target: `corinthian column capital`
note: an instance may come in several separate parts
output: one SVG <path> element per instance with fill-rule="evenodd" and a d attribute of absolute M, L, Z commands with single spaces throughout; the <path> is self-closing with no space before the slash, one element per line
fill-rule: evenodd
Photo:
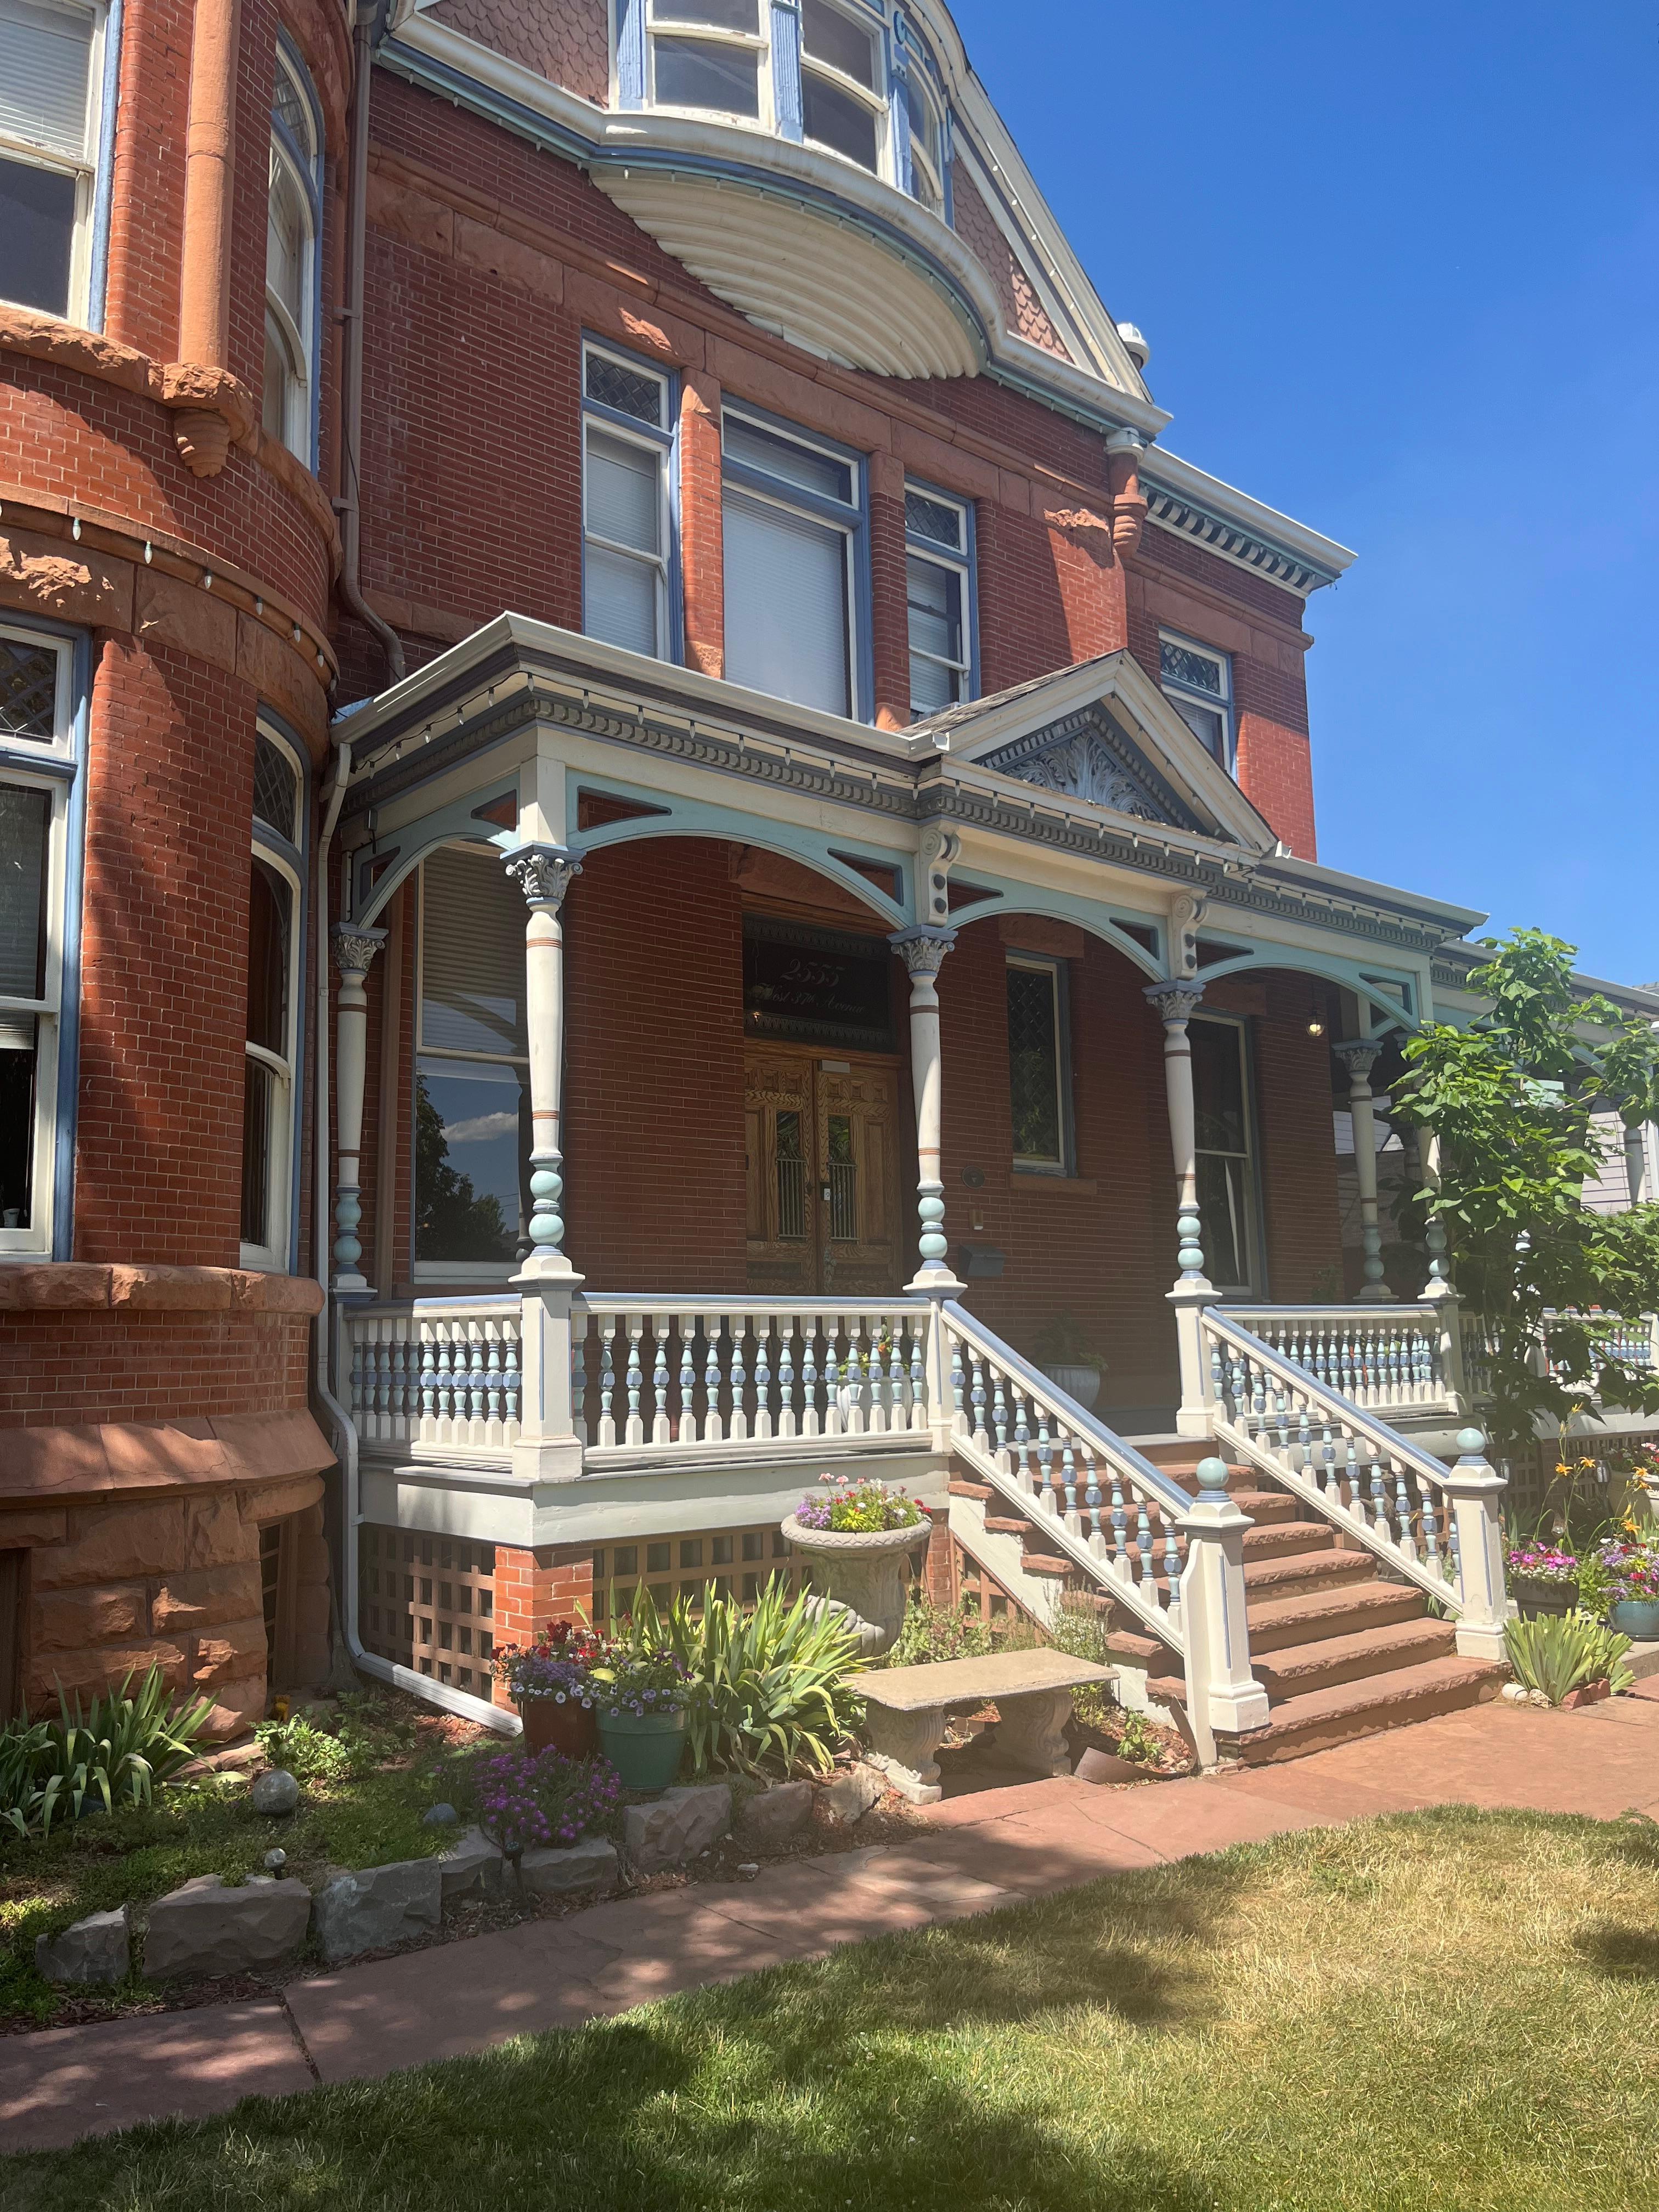
<path fill-rule="evenodd" d="M 520 846 L 504 856 L 505 871 L 516 881 L 529 906 L 557 911 L 574 876 L 581 872 L 581 860 L 574 849 L 549 843 L 532 843 Z"/>

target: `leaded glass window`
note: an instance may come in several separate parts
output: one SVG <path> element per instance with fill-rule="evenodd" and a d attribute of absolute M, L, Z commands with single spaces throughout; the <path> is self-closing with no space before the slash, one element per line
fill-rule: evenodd
<path fill-rule="evenodd" d="M 17 639 L 0 637 L 0 735 L 51 744 L 55 738 L 59 656 L 55 650 Z"/>
<path fill-rule="evenodd" d="M 1218 764 L 1231 772 L 1234 749 L 1231 656 L 1166 633 L 1160 635 L 1160 683 L 1168 699 Z"/>
<path fill-rule="evenodd" d="M 1019 1169 L 1064 1172 L 1067 1166 L 1069 1074 L 1066 1037 L 1063 963 L 1028 956 L 1009 957 L 1006 968 L 1007 1029 L 1013 1164 Z"/>
<path fill-rule="evenodd" d="M 665 380 L 659 374 L 634 368 L 612 356 L 589 347 L 585 356 L 585 391 L 586 398 L 657 428 L 664 428 Z"/>
<path fill-rule="evenodd" d="M 290 842 L 297 844 L 297 812 L 298 778 L 295 768 L 281 748 L 262 732 L 257 735 L 254 772 L 253 811 L 255 817 Z"/>

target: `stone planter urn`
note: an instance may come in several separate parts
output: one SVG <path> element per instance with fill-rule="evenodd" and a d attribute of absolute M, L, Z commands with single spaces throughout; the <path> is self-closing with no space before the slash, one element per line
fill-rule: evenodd
<path fill-rule="evenodd" d="M 932 1526 L 928 1517 L 908 1527 L 874 1532 L 840 1532 L 802 1527 L 792 1514 L 781 1522 L 782 1534 L 807 1562 L 815 1589 L 820 1596 L 847 1617 L 847 1625 L 857 1636 L 866 1661 L 884 1654 L 897 1635 L 904 1619 L 906 1595 L 903 1567 L 906 1554 L 927 1540 Z"/>
<path fill-rule="evenodd" d="M 1092 1366 L 1057 1364 L 1042 1370 L 1055 1385 L 1086 1410 L 1092 1410 L 1100 1391 L 1102 1380 L 1101 1372 Z"/>

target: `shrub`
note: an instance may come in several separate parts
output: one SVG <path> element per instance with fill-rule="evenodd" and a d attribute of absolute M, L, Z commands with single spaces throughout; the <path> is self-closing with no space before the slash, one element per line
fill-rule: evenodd
<path fill-rule="evenodd" d="M 1070 1656 L 1100 1665 L 1110 1665 L 1109 1617 L 1075 1592 L 1062 1593 L 1047 1633 L 1050 1644 Z M 1073 1692 L 1073 1709 L 1077 1720 L 1087 1726 L 1102 1729 L 1110 1704 L 1107 1682 L 1081 1685 Z M 1128 1757 L 1153 1757 L 1157 1746 L 1146 1753 L 1125 1752 Z"/>
<path fill-rule="evenodd" d="M 481 1827 L 517 1868 L 526 1849 L 568 1847 L 603 1821 L 617 1802 L 622 1784 L 615 1769 L 601 1758 L 572 1759 L 550 1748 L 535 1756 L 516 1749 L 485 1753 L 476 1761 L 470 1781 Z"/>
<path fill-rule="evenodd" d="M 718 1766 L 754 1774 L 807 1767 L 826 1771 L 833 1764 L 836 1748 L 862 1714 L 850 1679 L 860 1664 L 858 1641 L 832 1611 L 805 1593 L 791 1603 L 783 1581 L 770 1577 L 750 1611 L 708 1586 L 695 1603 L 681 1595 L 665 1615 L 643 1589 L 637 1594 L 629 1638 L 641 1650 L 670 1653 L 683 1668 L 691 1691 L 688 1737 L 694 1763 L 699 1771 Z"/>
<path fill-rule="evenodd" d="M 1577 1613 L 1505 1624 L 1506 1652 L 1516 1679 L 1524 1688 L 1542 1694 L 1553 1706 L 1559 1706 L 1571 1689 L 1607 1679 L 1615 1692 L 1628 1687 L 1633 1678 L 1620 1662 L 1631 1646 L 1629 1638 L 1614 1634 L 1592 1616 Z"/>
<path fill-rule="evenodd" d="M 169 1698 L 159 1668 L 152 1666 L 135 1696 L 131 1673 L 120 1686 L 95 1697 L 84 1712 L 78 1694 L 71 1709 L 60 1687 L 58 1719 L 30 1723 L 25 1716 L 0 1733 L 0 1819 L 20 1835 L 46 1834 L 59 1817 L 81 1818 L 85 1811 L 150 1804 L 155 1786 L 166 1783 L 189 1760 L 213 1707 L 203 1698 L 175 1705 Z"/>
<path fill-rule="evenodd" d="M 997 1646 L 988 1625 L 961 1610 L 933 1603 L 919 1585 L 913 1585 L 908 1594 L 904 1621 L 884 1662 L 887 1666 L 903 1666 L 988 1656 Z"/>
<path fill-rule="evenodd" d="M 261 1751 L 272 1768 L 286 1769 L 302 1783 L 342 1779 L 353 1771 L 352 1755 L 347 1744 L 335 1735 L 314 1725 L 307 1716 L 299 1715 L 285 1721 L 270 1721 L 257 1726 L 253 1734 Z"/>

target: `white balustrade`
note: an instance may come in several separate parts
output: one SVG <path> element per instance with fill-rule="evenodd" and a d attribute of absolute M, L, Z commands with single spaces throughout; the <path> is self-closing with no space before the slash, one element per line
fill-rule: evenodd
<path fill-rule="evenodd" d="M 1656 1364 L 1655 1320 L 1653 1316 L 1626 1316 L 1597 1310 L 1587 1312 L 1565 1311 L 1547 1315 L 1541 1328 L 1543 1355 L 1547 1372 L 1555 1376 L 1571 1368 L 1573 1379 L 1583 1380 L 1582 1363 L 1557 1353 L 1553 1340 L 1564 1325 L 1576 1335 L 1580 1329 L 1587 1334 L 1591 1360 L 1599 1357 L 1612 1358 L 1637 1369 L 1650 1368 Z"/>
<path fill-rule="evenodd" d="M 365 1449 L 405 1447 L 444 1450 L 466 1456 L 506 1454 L 520 1431 L 520 1299 L 510 1297 L 479 1300 L 422 1301 L 401 1308 L 372 1306 L 349 1310 L 344 1321 L 350 1349 L 349 1409 Z"/>
<path fill-rule="evenodd" d="M 1378 1410 L 1444 1409 L 1450 1402 L 1450 1386 L 1443 1369 L 1439 1320 L 1433 1305 L 1248 1306 L 1228 1304 L 1224 1311 L 1285 1359 L 1313 1374 L 1321 1382 L 1364 1408 Z"/>
<path fill-rule="evenodd" d="M 930 1427 L 925 1364 L 929 1306 L 925 1299 L 817 1301 L 578 1297 L 572 1315 L 572 1397 L 577 1435 L 589 1452 L 717 1444 L 757 1444 L 921 1434 Z"/>
<path fill-rule="evenodd" d="M 1319 1374 L 1254 1332 L 1233 1311 L 1211 1308 L 1202 1317 L 1219 1437 L 1455 1613 L 1462 1608 L 1459 1522 L 1446 1497 L 1449 1470 Z"/>
<path fill-rule="evenodd" d="M 1176 1650 L 1182 1650 L 1182 1583 L 1186 1553 L 1181 1533 L 1194 1501 L 1188 1494 L 957 1305 L 942 1308 L 956 1444 L 963 1457 L 1031 1514 L 1057 1552 L 1073 1559 L 1085 1580 L 1103 1588 Z"/>

